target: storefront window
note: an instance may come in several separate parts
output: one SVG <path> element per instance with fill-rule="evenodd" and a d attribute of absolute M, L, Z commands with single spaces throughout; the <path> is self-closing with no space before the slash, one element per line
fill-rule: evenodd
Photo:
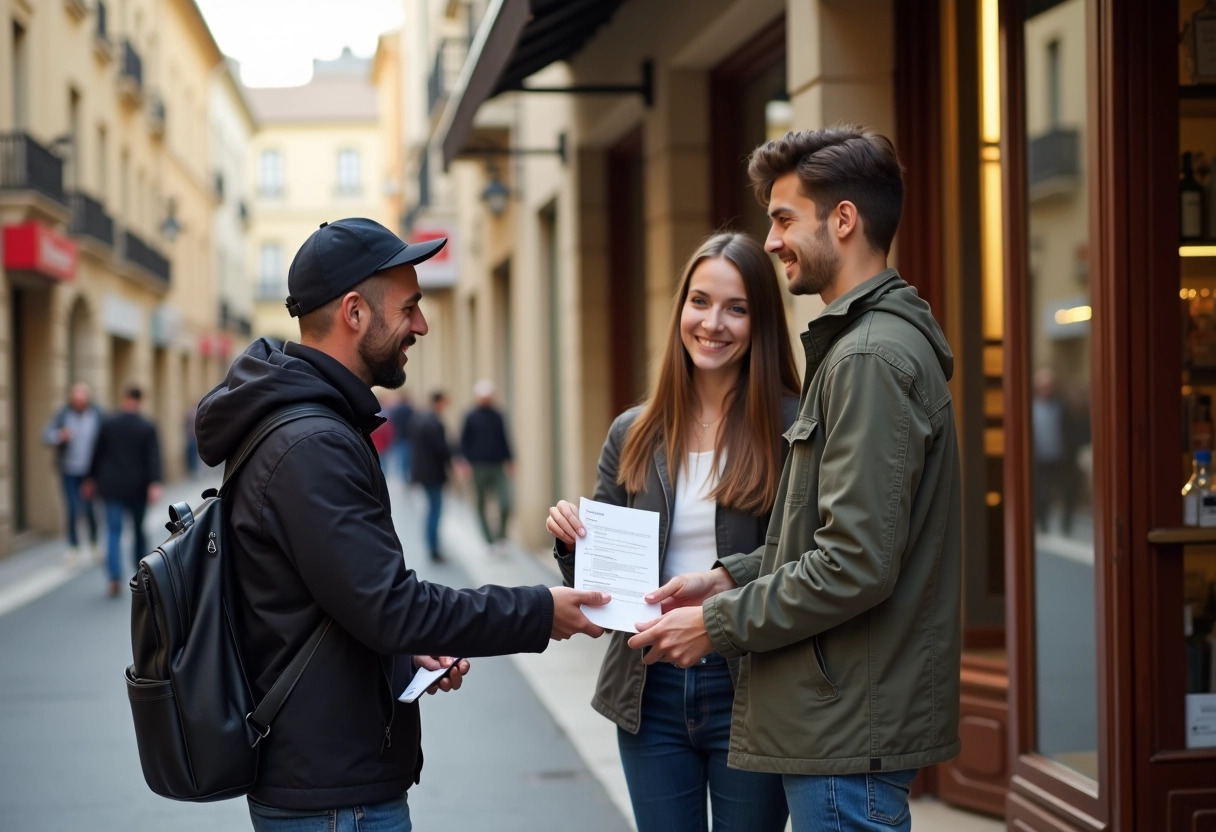
<path fill-rule="evenodd" d="M 1086 159 L 1086 13 L 1084 0 L 1040 0 L 1028 4 L 1024 23 L 1027 178 L 1027 301 L 1031 374 L 1029 416 L 1033 523 L 1036 710 L 1036 751 L 1089 778 L 1097 780 L 1097 699 L 1091 388 L 1091 308 L 1087 250 L 1089 217 Z"/>

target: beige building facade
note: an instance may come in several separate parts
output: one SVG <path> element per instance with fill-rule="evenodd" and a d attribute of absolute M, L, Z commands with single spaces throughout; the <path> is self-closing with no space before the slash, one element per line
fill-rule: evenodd
<path fill-rule="evenodd" d="M 218 379 L 222 361 L 200 354 L 221 327 L 216 314 L 218 295 L 213 281 L 210 233 L 215 197 L 208 145 L 208 84 L 222 57 L 195 4 L 189 0 L 130 0 L 87 3 L 50 0 L 3 0 L 0 4 L 0 77 L 0 222 L 5 230 L 0 292 L 0 556 L 36 536 L 61 533 L 61 504 L 51 450 L 42 446 L 40 432 L 75 380 L 89 383 L 100 405 L 114 406 L 124 386 L 137 383 L 147 391 L 145 412 L 158 424 L 168 480 L 183 473 L 183 416 L 190 401 Z"/>
<path fill-rule="evenodd" d="M 307 85 L 278 88 L 247 88 L 247 93 L 259 127 L 251 147 L 254 201 L 249 233 L 254 299 L 253 334 L 298 340 L 298 326 L 285 309 L 289 265 L 299 247 L 321 223 L 352 216 L 365 216 L 395 229 L 390 202 L 385 198 L 384 148 L 377 89 L 372 82 L 372 60 L 355 57 L 348 50 L 335 61 L 314 61 L 314 76 Z"/>
<path fill-rule="evenodd" d="M 517 458 L 517 538 L 531 546 L 546 546 L 542 519 L 553 500 L 591 493 L 600 446 L 614 415 L 645 397 L 666 335 L 676 281 L 685 260 L 708 233 L 728 224 L 764 237 L 767 221 L 740 177 L 717 182 L 710 174 L 715 153 L 739 161 L 756 143 L 793 125 L 812 128 L 846 118 L 894 132 L 890 3 L 812 4 L 764 0 L 654 3 L 628 2 L 589 4 L 583 27 L 566 35 L 577 47 L 558 49 L 566 60 L 537 66 L 525 58 L 495 55 L 497 39 L 517 4 L 408 4 L 403 59 L 425 67 L 428 84 L 416 77 L 405 93 L 405 201 L 417 228 L 450 228 L 458 266 L 452 280 L 434 285 L 426 302 L 432 325 L 415 389 L 446 385 L 460 413 L 471 403 L 471 384 L 483 376 L 496 381 L 513 427 Z M 787 299 L 792 332 L 818 313 L 818 299 Z M 496 85 L 518 85 L 526 76 L 529 87 L 582 90 L 568 94 L 504 92 L 481 103 Z M 732 98 L 730 130 L 715 129 L 725 95 Z M 469 58 L 450 70 L 443 55 L 455 42 Z M 488 61 L 502 64 L 497 78 L 482 79 Z M 506 195 L 501 209 L 490 196 L 496 190 Z M 420 191 L 425 167 L 428 199 Z M 469 28 L 469 9 L 479 25 Z"/>

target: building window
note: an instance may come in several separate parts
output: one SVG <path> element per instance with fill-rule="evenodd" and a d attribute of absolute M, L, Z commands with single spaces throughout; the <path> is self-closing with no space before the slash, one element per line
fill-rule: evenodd
<path fill-rule="evenodd" d="M 261 152 L 259 168 L 259 193 L 263 196 L 281 196 L 283 192 L 283 178 L 284 172 L 282 154 L 276 150 L 265 150 Z"/>
<path fill-rule="evenodd" d="M 346 149 L 338 152 L 337 161 L 337 189 L 339 194 L 356 194 L 360 192 L 360 160 L 358 151 Z"/>
<path fill-rule="evenodd" d="M 258 300 L 283 299 L 286 295 L 286 290 L 283 269 L 282 249 L 279 243 L 263 243 L 260 248 L 259 255 L 258 289 L 257 294 Z"/>

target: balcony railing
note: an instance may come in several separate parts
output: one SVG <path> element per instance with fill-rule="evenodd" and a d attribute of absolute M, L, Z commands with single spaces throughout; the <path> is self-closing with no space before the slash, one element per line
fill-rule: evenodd
<path fill-rule="evenodd" d="M 440 41 L 428 81 L 428 113 L 433 114 L 438 103 L 446 99 L 454 86 L 467 56 L 468 48 L 468 41 L 462 38 L 446 38 Z"/>
<path fill-rule="evenodd" d="M 0 134 L 0 190 L 31 190 L 36 191 L 66 207 L 67 201 L 63 184 L 63 161 L 25 132 Z"/>
<path fill-rule="evenodd" d="M 1065 129 L 1056 127 L 1030 140 L 1028 147 L 1028 182 L 1031 200 L 1055 194 L 1070 192 L 1077 186 L 1079 170 L 1079 132 L 1074 129 Z"/>
<path fill-rule="evenodd" d="M 70 229 L 73 234 L 80 236 L 88 236 L 111 247 L 114 245 L 114 224 L 112 219 L 105 211 L 101 203 L 82 192 L 74 192 L 69 195 L 72 217 Z"/>
<path fill-rule="evenodd" d="M 124 230 L 122 236 L 124 257 L 130 262 L 136 264 L 163 281 L 167 284 L 170 280 L 170 263 L 162 254 L 129 230 Z"/>
<path fill-rule="evenodd" d="M 130 40 L 123 40 L 122 59 L 120 69 L 120 80 L 124 80 L 132 89 L 132 98 L 138 99 L 142 97 L 143 84 L 142 67 L 142 59 Z"/>

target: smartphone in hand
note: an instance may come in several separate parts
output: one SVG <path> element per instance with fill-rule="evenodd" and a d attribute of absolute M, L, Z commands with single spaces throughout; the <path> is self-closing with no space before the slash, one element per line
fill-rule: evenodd
<path fill-rule="evenodd" d="M 411 703 L 415 701 L 431 686 L 449 674 L 453 668 L 461 661 L 463 657 L 457 657 L 448 666 L 435 670 L 431 670 L 424 668 L 418 668 L 404 692 L 398 698 L 400 702 Z"/>

